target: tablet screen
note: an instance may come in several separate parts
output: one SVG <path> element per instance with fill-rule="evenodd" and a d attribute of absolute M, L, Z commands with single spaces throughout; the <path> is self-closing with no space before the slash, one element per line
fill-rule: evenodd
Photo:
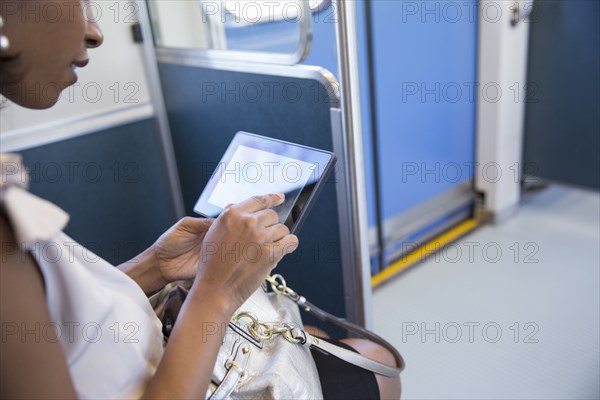
<path fill-rule="evenodd" d="M 335 157 L 330 153 L 307 147 L 241 132 L 235 136 L 194 208 L 196 213 L 215 218 L 228 204 L 236 204 L 253 196 L 274 193 L 284 193 L 286 197 L 284 203 L 274 209 L 279 215 L 281 223 L 285 223 L 291 229 L 299 217 L 315 186 L 323 176 Z"/>

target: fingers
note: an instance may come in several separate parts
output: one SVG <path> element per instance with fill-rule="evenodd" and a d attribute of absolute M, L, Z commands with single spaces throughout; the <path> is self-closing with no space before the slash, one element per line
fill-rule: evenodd
<path fill-rule="evenodd" d="M 293 234 L 291 234 L 286 236 L 283 240 L 284 240 L 283 244 L 286 249 L 286 250 L 285 254 L 289 254 L 293 252 L 298 248 L 299 244 L 299 240 L 297 236 Z"/>
<path fill-rule="evenodd" d="M 290 234 L 289 228 L 285 225 L 281 224 L 276 224 L 269 227 L 265 230 L 265 235 L 268 239 L 267 238 L 267 242 L 273 243 L 281 241 L 282 239 Z"/>
<path fill-rule="evenodd" d="M 254 196 L 240 203 L 236 206 L 245 211 L 253 213 L 262 210 L 268 209 L 276 206 L 282 204 L 286 197 L 282 194 L 268 194 L 266 195 L 260 195 Z"/>
<path fill-rule="evenodd" d="M 255 217 L 256 217 L 260 227 L 269 227 L 274 225 L 279 224 L 279 217 L 278 213 L 271 209 L 265 209 L 267 210 L 262 210 L 255 213 Z"/>
<path fill-rule="evenodd" d="M 291 253 L 295 251 L 298 247 L 299 243 L 297 236 L 292 234 L 288 234 L 274 244 L 273 249 L 275 250 L 276 254 L 273 255 L 275 260 L 279 261 L 286 255 Z"/>

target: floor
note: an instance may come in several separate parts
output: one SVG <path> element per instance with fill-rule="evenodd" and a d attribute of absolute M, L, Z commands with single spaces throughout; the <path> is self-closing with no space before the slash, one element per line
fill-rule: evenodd
<path fill-rule="evenodd" d="M 403 399 L 600 399 L 600 249 L 600 193 L 558 186 L 553 186 L 526 200 L 514 216 L 500 224 L 484 226 L 374 291 L 373 302 L 375 331 L 387 338 L 403 353 L 407 366 L 402 375 Z"/>

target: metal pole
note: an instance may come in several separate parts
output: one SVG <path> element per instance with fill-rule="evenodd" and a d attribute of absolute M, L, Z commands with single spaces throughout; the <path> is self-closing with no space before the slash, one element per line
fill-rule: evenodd
<path fill-rule="evenodd" d="M 338 63 L 339 73 L 344 147 L 347 156 L 345 168 L 350 204 L 348 217 L 351 222 L 351 229 L 352 255 L 354 271 L 345 271 L 345 282 L 347 313 L 349 318 L 366 327 L 371 327 L 371 303 L 370 264 L 368 246 L 368 225 L 366 211 L 366 191 L 360 101 L 356 28 L 355 1 L 335 0 L 333 4 L 337 11 L 336 32 Z"/>
<path fill-rule="evenodd" d="M 159 138 L 163 151 L 164 160 L 170 188 L 170 195 L 173 205 L 175 214 L 178 219 L 185 215 L 185 210 L 180 183 L 171 136 L 162 90 L 155 52 L 150 18 L 145 0 L 137 0 L 137 4 L 139 12 L 139 21 L 142 33 L 143 41 L 143 49 L 150 86 L 151 97 L 156 117 L 156 123 Z"/>

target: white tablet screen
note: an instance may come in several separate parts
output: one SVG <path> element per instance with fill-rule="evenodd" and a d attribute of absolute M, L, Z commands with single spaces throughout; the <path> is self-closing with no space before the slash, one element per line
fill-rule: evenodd
<path fill-rule="evenodd" d="M 290 207 L 278 208 L 277 210 L 282 220 L 286 219 L 301 189 L 305 186 L 315 169 L 315 164 L 250 147 L 240 144 L 226 166 L 223 162 L 218 167 L 217 176 L 219 176 L 218 182 L 208 199 L 208 203 L 218 207 L 223 208 L 230 204 L 235 204 L 245 200 L 255 195 L 260 195 L 272 193 L 282 193 L 286 194 L 286 202 Z M 291 196 L 295 198 L 287 198 Z"/>
<path fill-rule="evenodd" d="M 309 212 L 319 191 L 324 187 L 325 179 L 333 170 L 336 160 L 333 153 L 293 143 L 240 131 L 236 133 L 204 188 L 194 207 L 195 212 L 206 217 L 217 218 L 225 207 L 245 201 L 253 196 L 274 193 L 283 193 L 286 200 L 272 209 L 279 214 L 279 222 L 286 225 L 293 233 L 299 229 Z"/>

